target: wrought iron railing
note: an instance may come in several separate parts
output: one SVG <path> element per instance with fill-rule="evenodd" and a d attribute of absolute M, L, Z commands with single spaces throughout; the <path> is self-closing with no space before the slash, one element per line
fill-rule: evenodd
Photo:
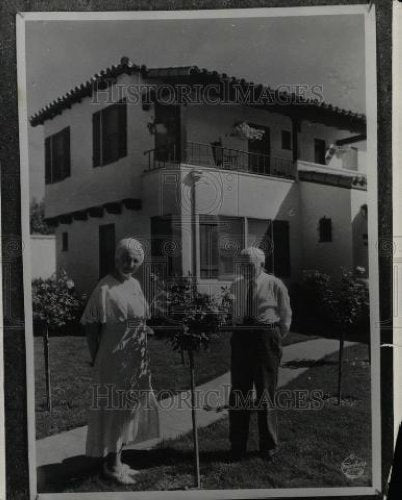
<path fill-rule="evenodd" d="M 280 158 L 269 155 L 245 151 L 237 149 L 223 147 L 222 145 L 187 142 L 184 148 L 180 149 L 174 144 L 164 146 L 143 152 L 147 157 L 147 162 L 148 170 L 170 167 L 182 163 L 201 166 L 207 166 L 227 170 L 248 172 L 262 175 L 295 178 L 296 171 L 296 167 L 291 159 Z"/>

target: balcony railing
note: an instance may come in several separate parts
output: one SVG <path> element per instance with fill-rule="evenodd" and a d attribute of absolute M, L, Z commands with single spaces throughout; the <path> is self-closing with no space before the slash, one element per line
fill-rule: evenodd
<path fill-rule="evenodd" d="M 148 170 L 167 168 L 183 163 L 200 166 L 214 167 L 220 169 L 244 172 L 248 172 L 261 175 L 283 177 L 293 179 L 296 175 L 296 168 L 292 160 L 272 156 L 263 154 L 228 148 L 218 145 L 187 142 L 183 150 L 179 150 L 175 144 L 165 146 L 149 150 L 144 152 L 147 157 Z"/>

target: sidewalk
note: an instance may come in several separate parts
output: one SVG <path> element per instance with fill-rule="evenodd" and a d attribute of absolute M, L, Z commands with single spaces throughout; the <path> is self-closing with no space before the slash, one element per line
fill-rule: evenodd
<path fill-rule="evenodd" d="M 298 343 L 284 347 L 279 377 L 278 387 L 283 387 L 311 367 L 318 360 L 338 350 L 339 341 L 321 338 Z M 167 439 L 173 439 L 192 430 L 192 424 L 189 392 L 182 392 L 171 398 L 160 401 L 160 412 L 161 438 L 148 441 L 135 445 L 131 449 L 145 449 L 150 448 Z M 60 464 L 65 460 L 84 455 L 87 426 L 77 428 L 36 441 L 36 463 L 38 467 Z M 230 371 L 223 375 L 202 385 L 197 387 L 197 397 L 201 404 L 200 408 L 197 412 L 198 427 L 204 427 L 228 415 L 226 410 L 218 409 L 227 403 L 230 384 Z M 352 342 L 345 342 L 345 347 L 352 346 Z M 203 408 L 208 404 L 210 408 Z"/>

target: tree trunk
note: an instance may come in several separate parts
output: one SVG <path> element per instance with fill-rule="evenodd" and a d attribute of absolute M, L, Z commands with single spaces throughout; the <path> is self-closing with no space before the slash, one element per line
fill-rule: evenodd
<path fill-rule="evenodd" d="M 47 322 L 44 327 L 43 334 L 44 355 L 45 361 L 45 367 L 46 387 L 47 409 L 50 413 L 52 410 L 52 403 L 51 394 L 50 377 L 49 354 L 49 340 L 48 327 Z"/>
<path fill-rule="evenodd" d="M 190 367 L 191 377 L 191 395 L 192 417 L 193 432 L 194 454 L 194 470 L 195 488 L 201 488 L 200 475 L 199 449 L 198 442 L 197 424 L 196 411 L 195 385 L 195 373 L 194 358 L 194 354 L 191 349 L 189 352 Z"/>
<path fill-rule="evenodd" d="M 343 359 L 344 339 L 344 335 L 343 331 L 341 331 L 340 338 L 339 352 L 338 373 L 338 405 L 342 404 L 341 403 L 342 393 L 342 381 L 343 363 Z"/>

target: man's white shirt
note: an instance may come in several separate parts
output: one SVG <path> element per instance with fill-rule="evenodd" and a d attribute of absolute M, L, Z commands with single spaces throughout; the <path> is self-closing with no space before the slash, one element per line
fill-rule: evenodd
<path fill-rule="evenodd" d="M 292 317 L 289 295 L 286 287 L 282 281 L 278 278 L 261 271 L 259 276 L 253 280 L 253 308 L 254 312 L 253 317 L 260 323 L 270 324 L 273 323 L 279 323 L 282 336 L 286 335 L 290 328 Z M 242 324 L 244 319 L 247 315 L 247 293 L 249 285 L 249 281 L 242 276 L 232 283 L 230 292 L 233 296 L 232 309 L 232 321 L 234 325 L 238 325 Z"/>

